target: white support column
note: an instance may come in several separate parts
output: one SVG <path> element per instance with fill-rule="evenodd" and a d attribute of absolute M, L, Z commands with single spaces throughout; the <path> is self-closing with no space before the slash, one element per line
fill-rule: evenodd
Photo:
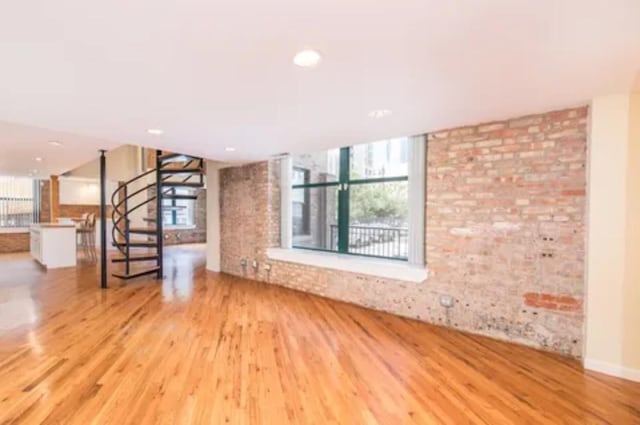
<path fill-rule="evenodd" d="M 289 250 L 292 246 L 292 224 L 291 195 L 292 173 L 292 158 L 288 156 L 283 158 L 282 158 L 280 163 L 281 167 L 280 191 L 281 197 L 281 238 L 281 247 Z"/>
<path fill-rule="evenodd" d="M 424 135 L 410 137 L 409 164 L 409 181 L 408 196 L 409 200 L 408 211 L 409 247 L 409 263 L 413 265 L 424 265 L 425 261 L 424 246 L 425 228 L 425 192 L 426 176 L 425 172 L 426 166 L 425 162 L 426 158 L 426 136 Z"/>
<path fill-rule="evenodd" d="M 219 163 L 212 161 L 207 161 L 206 166 L 206 187 L 207 193 L 206 200 L 206 227 L 207 225 L 206 235 L 207 239 L 206 244 L 206 267 L 208 271 L 221 272 L 220 227 L 220 192 Z"/>

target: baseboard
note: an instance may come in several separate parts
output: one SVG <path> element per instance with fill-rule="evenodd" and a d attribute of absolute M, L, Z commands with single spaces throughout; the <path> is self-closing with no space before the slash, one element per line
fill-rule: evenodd
<path fill-rule="evenodd" d="M 637 382 L 640 382 L 640 369 L 634 369 L 611 363 L 592 359 L 584 359 L 584 365 L 585 369 L 598 372 L 617 377 Z"/>

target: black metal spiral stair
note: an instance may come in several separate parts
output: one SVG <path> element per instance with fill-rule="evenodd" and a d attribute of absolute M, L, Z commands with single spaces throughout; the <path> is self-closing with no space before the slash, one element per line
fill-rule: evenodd
<path fill-rule="evenodd" d="M 111 201 L 113 208 L 112 216 L 113 224 L 112 236 L 114 245 L 123 256 L 111 259 L 115 263 L 124 263 L 124 273 L 114 273 L 113 276 L 122 279 L 131 279 L 146 275 L 156 274 L 158 279 L 163 279 L 163 228 L 162 223 L 163 199 L 184 199 L 195 200 L 198 196 L 175 193 L 177 188 L 200 188 L 204 186 L 204 163 L 203 159 L 181 154 L 169 154 L 163 155 L 161 151 L 156 151 L 156 167 L 145 172 L 124 183 L 112 194 Z M 151 202 L 155 202 L 155 216 L 143 218 L 149 227 L 131 227 L 131 213 Z M 134 188 L 133 184 L 155 173 L 155 182 Z M 132 263 L 147 262 L 154 261 L 155 265 L 132 270 Z M 199 180 L 190 180 L 196 176 Z M 154 194 L 149 192 L 155 188 Z"/>

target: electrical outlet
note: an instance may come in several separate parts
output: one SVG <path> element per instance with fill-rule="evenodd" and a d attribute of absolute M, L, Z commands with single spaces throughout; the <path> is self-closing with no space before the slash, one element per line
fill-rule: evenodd
<path fill-rule="evenodd" d="M 450 295 L 441 295 L 439 301 L 441 306 L 447 308 L 452 308 L 454 304 L 454 300 L 452 296 Z"/>
<path fill-rule="evenodd" d="M 264 270 L 268 272 L 271 271 L 272 266 L 270 265 L 272 264 L 264 264 Z"/>
<path fill-rule="evenodd" d="M 248 264 L 247 263 L 246 259 L 241 259 L 240 261 L 240 265 L 243 267 L 244 267 Z"/>
<path fill-rule="evenodd" d="M 252 266 L 254 269 L 258 269 L 258 262 L 257 260 L 253 260 L 252 262 Z"/>

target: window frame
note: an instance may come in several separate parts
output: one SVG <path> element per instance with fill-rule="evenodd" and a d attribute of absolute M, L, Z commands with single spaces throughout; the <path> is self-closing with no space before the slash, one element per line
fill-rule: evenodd
<path fill-rule="evenodd" d="M 351 179 L 351 157 L 352 147 L 341 147 L 339 161 L 339 175 L 337 181 L 296 184 L 291 183 L 289 186 L 290 190 L 299 189 L 305 189 L 305 200 L 309 189 L 315 188 L 338 187 L 338 201 L 337 222 L 338 230 L 336 250 L 315 247 L 301 246 L 293 244 L 293 249 L 300 249 L 349 255 L 361 257 L 377 258 L 394 261 L 409 262 L 410 254 L 406 257 L 392 257 L 368 254 L 349 252 L 350 243 L 349 239 L 350 217 L 350 189 L 352 185 L 359 185 L 374 184 L 409 181 L 410 170 L 408 170 L 406 175 L 398 176 L 362 178 Z M 302 168 L 291 166 L 291 170 Z M 411 143 L 410 137 L 406 143 Z M 408 199 L 408 209 L 411 204 Z"/>

